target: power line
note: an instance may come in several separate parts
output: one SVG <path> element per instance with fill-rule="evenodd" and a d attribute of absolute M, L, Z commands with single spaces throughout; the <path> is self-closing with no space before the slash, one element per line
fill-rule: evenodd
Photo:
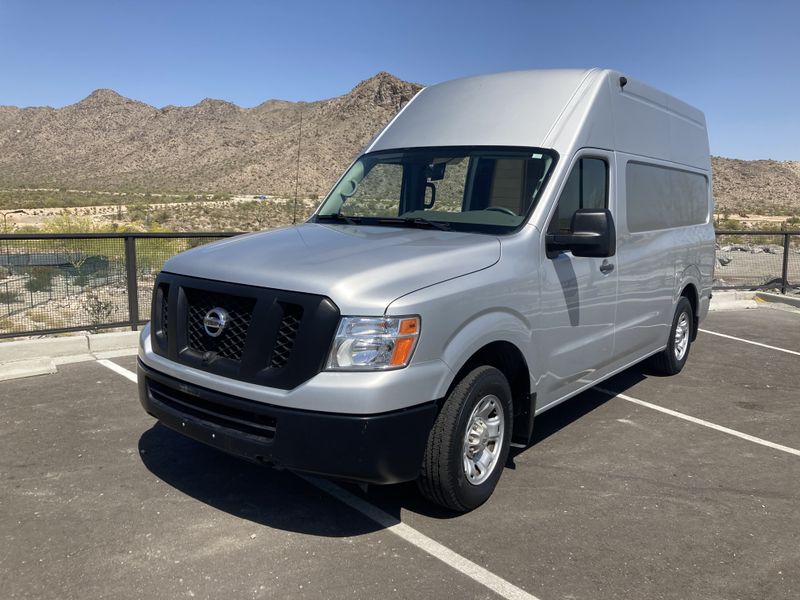
<path fill-rule="evenodd" d="M 299 113 L 299 127 L 297 147 L 296 173 L 295 182 L 295 188 L 293 212 L 293 224 L 296 224 L 297 220 L 297 206 L 299 181 L 300 158 L 302 134 L 302 107 Z"/>

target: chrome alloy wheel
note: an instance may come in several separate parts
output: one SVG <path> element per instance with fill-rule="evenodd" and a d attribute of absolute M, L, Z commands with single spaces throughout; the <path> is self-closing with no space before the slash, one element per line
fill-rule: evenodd
<path fill-rule="evenodd" d="M 674 351 L 676 359 L 680 362 L 684 357 L 688 348 L 691 328 L 688 314 L 684 312 L 679 316 L 674 335 Z"/>
<path fill-rule="evenodd" d="M 468 481 L 474 485 L 480 485 L 489 477 L 496 467 L 504 439 L 505 418 L 502 405 L 499 399 L 493 395 L 486 395 L 476 405 L 469 419 L 463 446 L 463 468 Z"/>

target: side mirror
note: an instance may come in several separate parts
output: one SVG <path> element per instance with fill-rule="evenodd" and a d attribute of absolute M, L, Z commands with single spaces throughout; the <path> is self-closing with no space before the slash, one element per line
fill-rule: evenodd
<path fill-rule="evenodd" d="M 576 257 L 609 257 L 614 255 L 616 251 L 616 235 L 613 217 L 608 209 L 585 208 L 577 210 L 572 218 L 570 233 L 546 234 L 546 247 L 548 252 L 569 251 Z"/>

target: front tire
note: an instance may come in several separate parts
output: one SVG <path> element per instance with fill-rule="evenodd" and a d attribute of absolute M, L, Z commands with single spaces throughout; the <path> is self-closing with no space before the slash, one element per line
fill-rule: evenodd
<path fill-rule="evenodd" d="M 683 369 L 688 357 L 692 341 L 694 317 L 691 305 L 686 297 L 681 296 L 677 304 L 666 349 L 650 358 L 651 369 L 657 374 L 667 376 L 677 374 Z"/>
<path fill-rule="evenodd" d="M 513 411 L 510 387 L 504 375 L 494 367 L 481 366 L 468 373 L 454 388 L 448 396 L 430 432 L 418 483 L 421 493 L 432 502 L 458 512 L 466 512 L 483 504 L 494 491 L 507 459 L 513 424 Z"/>

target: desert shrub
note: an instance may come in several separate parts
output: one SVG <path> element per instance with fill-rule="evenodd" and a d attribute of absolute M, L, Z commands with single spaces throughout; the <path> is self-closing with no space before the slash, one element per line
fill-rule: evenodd
<path fill-rule="evenodd" d="M 19 296 L 18 292 L 4 290 L 0 292 L 0 304 L 11 304 L 19 301 Z"/>
<path fill-rule="evenodd" d="M 104 299 L 94 292 L 89 292 L 87 296 L 85 307 L 87 313 L 91 324 L 96 327 L 105 324 L 110 323 L 114 308 L 112 301 Z"/>
<path fill-rule="evenodd" d="M 72 214 L 69 210 L 66 210 L 60 215 L 55 216 L 48 220 L 42 229 L 48 233 L 79 233 L 92 232 L 96 230 L 95 223 L 88 217 L 83 217 Z"/>
<path fill-rule="evenodd" d="M 28 268 L 29 279 L 26 284 L 26 288 L 31 292 L 42 292 L 49 291 L 52 287 L 52 280 L 56 271 L 53 267 L 39 266 Z"/>
<path fill-rule="evenodd" d="M 195 248 L 209 243 L 217 240 L 219 238 L 204 238 L 186 238 L 186 243 L 187 249 Z"/>
<path fill-rule="evenodd" d="M 186 249 L 187 247 L 185 239 L 177 238 L 143 238 L 136 241 L 137 269 L 140 274 L 147 274 L 160 271 L 165 261 Z"/>
<path fill-rule="evenodd" d="M 739 230 L 744 228 L 742 223 L 736 219 L 724 218 L 717 223 L 717 229 L 722 230 Z"/>
<path fill-rule="evenodd" d="M 51 313 L 43 310 L 39 310 L 37 311 L 29 311 L 26 313 L 29 319 L 40 326 L 45 329 L 54 329 L 66 327 L 65 321 L 57 315 Z"/>
<path fill-rule="evenodd" d="M 11 319 L 4 317 L 0 318 L 0 333 L 9 333 L 14 331 L 18 331 L 20 328 L 19 324 Z"/>

